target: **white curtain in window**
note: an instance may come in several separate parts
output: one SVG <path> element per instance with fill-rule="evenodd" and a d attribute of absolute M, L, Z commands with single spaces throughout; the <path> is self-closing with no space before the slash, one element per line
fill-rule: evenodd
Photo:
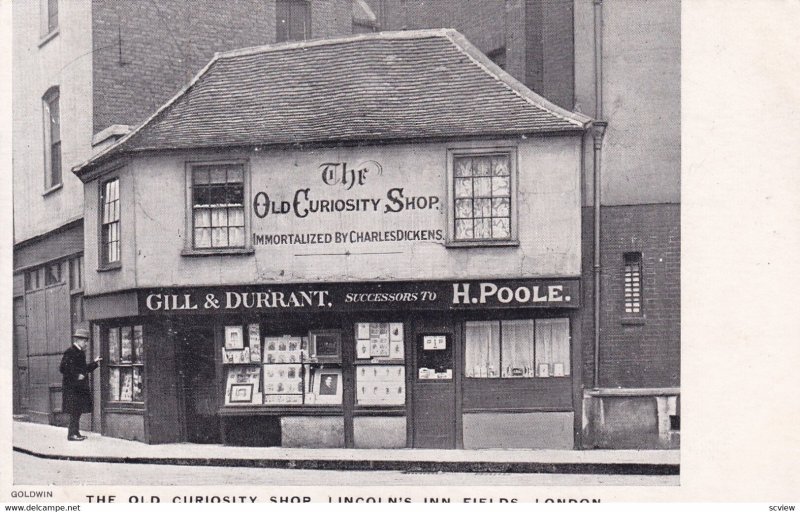
<path fill-rule="evenodd" d="M 536 376 L 541 377 L 566 376 L 570 375 L 569 352 L 569 320 L 564 318 L 536 320 L 535 332 L 536 358 Z"/>
<path fill-rule="evenodd" d="M 502 321 L 502 377 L 533 377 L 534 359 L 534 320 L 529 320 Z"/>
<path fill-rule="evenodd" d="M 500 366 L 499 353 L 500 344 L 499 329 L 499 321 L 481 321 L 479 322 L 466 322 L 465 328 L 466 332 L 466 376 L 476 378 L 499 377 Z"/>

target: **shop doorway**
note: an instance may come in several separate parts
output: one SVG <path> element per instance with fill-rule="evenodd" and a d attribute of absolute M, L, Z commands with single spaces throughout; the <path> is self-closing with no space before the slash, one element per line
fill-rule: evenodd
<path fill-rule="evenodd" d="M 456 409 L 456 393 L 454 359 L 454 345 L 452 333 L 446 332 L 419 333 L 415 340 L 415 365 L 413 379 L 414 384 L 413 417 L 413 447 L 421 448 L 451 449 L 456 447 L 457 418 Z"/>
<path fill-rule="evenodd" d="M 220 443 L 215 358 L 214 347 L 214 331 L 212 326 L 186 326 L 177 333 L 179 381 L 182 392 L 186 441 L 193 443 Z"/>

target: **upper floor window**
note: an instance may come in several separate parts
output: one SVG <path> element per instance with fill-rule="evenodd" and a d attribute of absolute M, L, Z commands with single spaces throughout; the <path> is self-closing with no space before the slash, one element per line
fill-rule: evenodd
<path fill-rule="evenodd" d="M 51 33 L 58 28 L 58 14 L 59 6 L 58 4 L 59 0 L 40 0 L 41 18 L 41 31 L 43 36 Z"/>
<path fill-rule="evenodd" d="M 464 154 L 453 153 L 448 169 L 452 218 L 450 225 L 450 242 L 483 242 L 512 241 L 515 237 L 516 227 L 514 223 L 515 213 L 514 194 L 515 180 L 514 151 L 471 152 Z"/>
<path fill-rule="evenodd" d="M 642 315 L 642 288 L 641 284 L 642 264 L 642 253 L 638 252 L 624 253 L 624 306 L 625 314 L 630 315 Z"/>
<path fill-rule="evenodd" d="M 245 193 L 244 168 L 242 164 L 206 164 L 191 166 L 191 191 L 193 247 L 197 249 L 232 248 L 245 248 L 245 228 L 244 199 Z"/>
<path fill-rule="evenodd" d="M 45 189 L 48 190 L 61 184 L 62 180 L 60 124 L 59 90 L 58 87 L 53 87 L 43 96 L 43 117 L 45 160 Z"/>
<path fill-rule="evenodd" d="M 102 183 L 101 196 L 101 204 L 102 208 L 101 217 L 101 265 L 120 262 L 120 222 L 119 179 L 115 178 Z"/>
<path fill-rule="evenodd" d="M 295 41 L 311 39 L 311 15 L 310 2 L 306 0 L 276 0 L 276 42 Z"/>

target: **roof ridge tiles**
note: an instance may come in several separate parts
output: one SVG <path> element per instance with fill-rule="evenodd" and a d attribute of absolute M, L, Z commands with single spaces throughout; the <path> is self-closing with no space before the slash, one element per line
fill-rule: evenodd
<path fill-rule="evenodd" d="M 341 37 L 277 43 L 262 45 L 215 53 L 215 58 L 222 58 L 239 57 L 286 50 L 310 48 L 373 40 L 408 40 L 430 38 L 447 38 L 449 34 L 457 33 L 456 29 L 444 28 L 437 29 L 427 29 L 392 31 L 384 31 L 372 33 L 367 33 Z"/>

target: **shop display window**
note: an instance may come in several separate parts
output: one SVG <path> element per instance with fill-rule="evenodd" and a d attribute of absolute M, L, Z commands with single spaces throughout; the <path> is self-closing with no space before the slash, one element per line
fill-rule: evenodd
<path fill-rule="evenodd" d="M 107 332 L 108 399 L 111 402 L 144 402 L 144 355 L 143 330 L 141 325 L 108 328 Z"/>
<path fill-rule="evenodd" d="M 537 377 L 561 377 L 570 375 L 569 352 L 569 322 L 567 318 L 537 319 L 535 337 L 536 341 L 535 354 Z"/>
<path fill-rule="evenodd" d="M 510 378 L 559 377 L 568 376 L 570 372 L 569 349 L 569 321 L 566 317 L 552 319 L 487 321 L 466 322 L 465 327 L 466 342 L 465 361 L 465 376 L 469 378 Z"/>
<path fill-rule="evenodd" d="M 225 404 L 230 406 L 249 405 L 291 406 L 296 405 L 342 405 L 341 332 L 334 330 L 310 331 L 307 336 L 285 335 L 261 337 L 260 325 L 255 323 L 245 326 L 224 326 L 225 338 L 222 354 L 226 377 Z"/>
<path fill-rule="evenodd" d="M 261 368 L 262 357 L 260 325 L 256 323 L 246 325 L 224 326 L 224 343 L 222 349 L 222 360 L 225 367 L 226 384 L 225 405 L 249 405 L 262 403 Z"/>
<path fill-rule="evenodd" d="M 393 406 L 405 404 L 406 395 L 405 382 L 405 346 L 404 327 L 402 323 L 357 323 L 355 327 L 356 369 L 356 405 L 385 405 Z"/>

